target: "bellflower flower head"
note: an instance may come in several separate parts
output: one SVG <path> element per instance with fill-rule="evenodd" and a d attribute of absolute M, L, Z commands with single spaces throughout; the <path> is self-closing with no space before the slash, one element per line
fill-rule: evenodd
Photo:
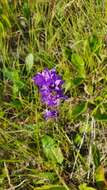
<path fill-rule="evenodd" d="M 45 70 L 40 73 L 37 73 L 33 78 L 35 86 L 36 84 L 39 88 L 39 91 L 41 95 L 42 102 L 51 109 L 58 106 L 60 104 L 61 100 L 63 100 L 67 98 L 63 93 L 63 91 L 62 86 L 64 82 L 61 77 L 61 76 L 57 74 L 55 69 L 48 70 L 50 69 L 46 68 Z M 57 117 L 57 112 L 54 110 L 46 110 L 45 115 L 46 120 L 48 118 Z"/>

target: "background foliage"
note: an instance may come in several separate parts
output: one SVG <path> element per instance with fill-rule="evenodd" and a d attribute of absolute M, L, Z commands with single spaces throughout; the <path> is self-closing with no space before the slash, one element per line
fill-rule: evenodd
<path fill-rule="evenodd" d="M 1 0 L 0 3 L 0 190 L 15 190 L 13 189 L 28 190 L 67 190 L 71 189 L 76 190 L 103 190 L 107 189 L 106 175 L 107 159 L 107 143 L 106 139 L 107 135 L 106 129 L 107 117 L 107 5 L 106 1 L 100 0 L 15 0 Z M 55 67 L 59 74 L 62 75 L 65 82 L 64 89 L 69 98 L 59 106 L 60 115 L 56 121 L 44 121 L 42 113 L 45 107 L 41 104 L 37 87 L 33 85 L 32 78 L 36 72 L 43 70 L 45 67 L 51 68 Z"/>

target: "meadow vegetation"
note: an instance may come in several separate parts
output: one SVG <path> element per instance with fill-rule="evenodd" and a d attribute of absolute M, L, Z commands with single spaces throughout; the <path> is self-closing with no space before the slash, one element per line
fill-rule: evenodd
<path fill-rule="evenodd" d="M 0 0 L 0 190 L 93 190 L 107 190 L 107 129 L 106 131 L 107 123 L 107 2 L 103 0 Z M 44 106 L 41 101 L 38 87 L 34 85 L 32 78 L 35 74 L 44 70 L 46 68 L 50 69 L 55 68 L 58 74 L 60 74 L 65 82 L 63 87 L 65 92 L 63 93 L 69 97 L 61 103 L 59 107 L 59 116 L 55 119 L 46 121 L 43 116 Z"/>

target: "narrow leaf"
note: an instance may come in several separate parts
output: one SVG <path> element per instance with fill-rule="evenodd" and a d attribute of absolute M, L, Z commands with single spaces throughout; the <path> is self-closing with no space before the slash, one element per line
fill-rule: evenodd
<path fill-rule="evenodd" d="M 92 147 L 92 151 L 93 159 L 95 165 L 97 168 L 100 164 L 100 154 L 99 150 L 96 145 L 93 145 Z"/>
<path fill-rule="evenodd" d="M 28 73 L 30 72 L 33 66 L 34 62 L 34 57 L 32 53 L 31 53 L 29 54 L 28 54 L 25 60 L 26 65 L 26 69 Z"/>
<path fill-rule="evenodd" d="M 71 60 L 73 65 L 74 65 L 78 73 L 80 78 L 85 78 L 85 65 L 83 60 L 82 57 L 79 57 L 81 56 L 75 53 L 73 54 L 72 55 Z"/>
<path fill-rule="evenodd" d="M 60 185 L 45 185 L 47 186 L 38 187 L 40 188 L 36 188 L 33 190 L 66 190 L 65 187 L 64 187 Z"/>

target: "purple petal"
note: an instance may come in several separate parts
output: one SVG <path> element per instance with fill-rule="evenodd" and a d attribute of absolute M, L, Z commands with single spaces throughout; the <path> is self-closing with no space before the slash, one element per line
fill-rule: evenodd
<path fill-rule="evenodd" d="M 45 79 L 46 81 L 50 79 L 51 75 L 49 70 L 46 68 L 43 72 L 42 70 L 42 75 Z"/>
<path fill-rule="evenodd" d="M 45 80 L 41 73 L 39 73 L 33 77 L 34 83 L 40 87 L 44 85 L 45 84 Z"/>
<path fill-rule="evenodd" d="M 46 109 L 44 113 L 44 116 L 46 120 L 50 119 L 51 118 L 56 118 L 58 116 L 58 112 L 55 110 L 50 110 Z"/>
<path fill-rule="evenodd" d="M 58 106 L 60 102 L 60 99 L 57 99 L 57 97 L 52 95 L 53 94 L 50 94 L 46 95 L 42 95 L 42 100 L 47 106 L 52 107 Z"/>

